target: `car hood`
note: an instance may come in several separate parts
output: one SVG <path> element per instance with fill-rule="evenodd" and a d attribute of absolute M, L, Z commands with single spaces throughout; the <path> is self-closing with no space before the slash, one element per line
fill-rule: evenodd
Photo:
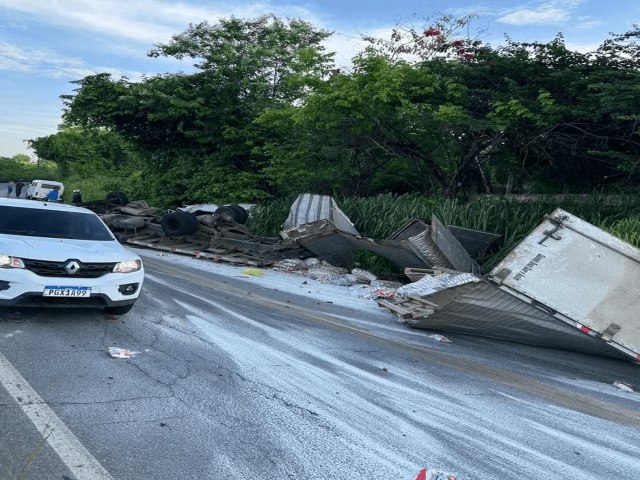
<path fill-rule="evenodd" d="M 86 262 L 118 262 L 126 260 L 138 260 L 139 256 L 116 240 L 110 241 L 94 241 L 51 238 L 2 235 L 0 239 L 0 254 L 23 258 L 51 261 L 63 261 L 71 258 Z"/>

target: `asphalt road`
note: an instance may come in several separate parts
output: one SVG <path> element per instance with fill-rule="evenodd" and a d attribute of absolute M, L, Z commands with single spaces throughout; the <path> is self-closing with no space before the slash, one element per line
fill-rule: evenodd
<path fill-rule="evenodd" d="M 457 335 L 447 335 L 454 343 L 436 343 L 427 332 L 408 328 L 383 309 L 360 310 L 297 295 L 169 262 L 161 257 L 144 256 L 147 276 L 142 297 L 130 313 L 120 318 L 89 310 L 0 310 L 0 479 L 281 479 L 414 479 L 421 468 L 430 467 L 457 474 L 458 479 L 637 479 L 640 468 L 640 394 L 619 390 L 612 385 L 619 380 L 640 386 L 640 366 L 623 361 Z M 132 359 L 112 359 L 106 352 L 111 345 L 136 352 Z"/>

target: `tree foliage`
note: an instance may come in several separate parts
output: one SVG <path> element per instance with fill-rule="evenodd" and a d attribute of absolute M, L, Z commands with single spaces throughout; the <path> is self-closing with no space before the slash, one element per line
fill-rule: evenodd
<path fill-rule="evenodd" d="M 184 201 L 250 201 L 287 196 L 306 191 L 339 195 L 367 195 L 415 193 L 463 197 L 475 191 L 490 192 L 504 186 L 512 191 L 577 192 L 599 187 L 624 188 L 636 186 L 639 178 L 640 53 L 638 28 L 608 38 L 596 51 L 585 53 L 568 50 L 561 33 L 549 43 L 507 41 L 497 48 L 480 41 L 481 29 L 472 28 L 478 17 L 417 19 L 396 26 L 389 39 L 364 38 L 369 44 L 348 69 L 337 70 L 321 44 L 330 34 L 302 21 L 265 16 L 254 19 L 223 19 L 213 26 L 203 21 L 148 52 L 151 57 L 167 56 L 192 61 L 193 73 L 169 74 L 132 81 L 99 74 L 79 80 L 74 95 L 63 96 L 65 127 L 58 134 L 31 142 L 40 157 L 56 161 L 63 169 L 99 158 L 107 165 L 136 164 L 131 187 L 148 198 L 174 204 Z M 117 154 L 116 144 L 137 151 L 135 158 Z M 102 144 L 109 135 L 111 148 L 89 147 L 88 143 Z"/>
<path fill-rule="evenodd" d="M 283 21 L 272 16 L 265 16 L 254 20 L 229 19 L 212 26 L 206 22 L 191 26 L 185 33 L 174 36 L 168 44 L 157 46 L 148 54 L 153 57 L 168 56 L 180 59 L 193 58 L 195 73 L 159 76 L 132 82 L 126 79 L 113 80 L 108 74 L 93 75 L 80 80 L 75 94 L 63 97 L 66 107 L 65 124 L 93 128 L 106 128 L 134 142 L 146 155 L 155 190 L 151 195 L 177 202 L 188 199 L 192 201 L 256 200 L 270 196 L 259 173 L 262 157 L 255 154 L 254 143 L 259 142 L 264 131 L 253 122 L 266 108 L 294 104 L 303 100 L 330 65 L 331 55 L 324 53 L 321 44 L 328 34 L 301 20 Z"/>
<path fill-rule="evenodd" d="M 17 181 L 21 179 L 25 181 L 29 181 L 37 178 L 52 179 L 57 177 L 58 173 L 58 166 L 53 162 L 41 160 L 31 162 L 31 158 L 25 154 L 18 154 L 11 157 L 0 157 L 0 182 Z"/>

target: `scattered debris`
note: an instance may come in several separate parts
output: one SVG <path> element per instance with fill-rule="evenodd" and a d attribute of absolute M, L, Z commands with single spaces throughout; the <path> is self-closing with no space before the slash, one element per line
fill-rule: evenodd
<path fill-rule="evenodd" d="M 261 277 L 264 276 L 264 270 L 257 268 L 247 268 L 240 271 L 241 274 L 245 275 Z"/>
<path fill-rule="evenodd" d="M 442 335 L 438 334 L 433 334 L 428 336 L 430 338 L 432 338 L 441 343 L 454 343 L 446 337 Z"/>
<path fill-rule="evenodd" d="M 356 249 L 363 249 L 384 256 L 401 269 L 439 266 L 480 274 L 480 268 L 475 260 L 499 235 L 451 226 L 445 226 L 433 215 L 430 225 L 419 219 L 411 220 L 387 240 L 379 240 L 362 237 L 351 221 L 338 206 L 331 196 L 305 193 L 300 195 L 292 205 L 279 237 L 257 237 L 244 226 L 251 204 L 228 205 L 203 204 L 186 206 L 173 211 L 161 212 L 159 208 L 150 207 L 144 200 L 130 201 L 124 192 L 110 192 L 105 201 L 89 202 L 82 205 L 96 212 L 123 242 L 158 250 L 191 255 L 199 258 L 260 267 L 269 267 L 285 259 L 304 259 L 315 256 L 334 266 L 345 266 Z M 349 285 L 353 279 L 343 279 L 338 284 Z"/>
<path fill-rule="evenodd" d="M 615 387 L 624 391 L 632 393 L 636 391 L 635 390 L 634 387 L 630 384 L 625 382 L 619 381 L 615 381 L 613 384 Z"/>
<path fill-rule="evenodd" d="M 115 347 L 107 347 L 107 350 L 109 354 L 112 358 L 125 359 L 132 358 L 138 352 L 134 352 L 126 349 Z"/>
<path fill-rule="evenodd" d="M 432 469 L 423 468 L 425 469 L 420 470 L 415 480 L 457 480 L 457 476 L 453 474 L 444 473 L 440 471 L 430 470 Z"/>
<path fill-rule="evenodd" d="M 355 250 L 366 250 L 386 258 L 400 269 L 422 267 L 432 269 L 435 265 L 467 272 L 480 273 L 480 267 L 448 229 L 433 215 L 431 226 L 419 220 L 411 221 L 388 239 L 384 240 L 374 239 L 343 231 L 329 218 L 294 226 L 279 233 L 283 239 L 299 244 L 317 256 L 333 265 L 342 266 L 349 263 Z M 490 233 L 492 240 L 497 236 Z"/>
<path fill-rule="evenodd" d="M 94 202 L 93 207 L 124 242 L 166 252 L 186 254 L 205 259 L 249 265 L 243 274 L 260 276 L 261 266 L 304 275 L 319 282 L 354 287 L 357 295 L 376 300 L 410 326 L 438 331 L 477 335 L 522 343 L 640 361 L 640 339 L 636 320 L 640 315 L 640 306 L 634 286 L 640 283 L 640 250 L 561 209 L 556 209 L 487 275 L 482 274 L 476 260 L 499 236 L 495 234 L 444 224 L 434 215 L 428 223 L 421 219 L 412 219 L 385 240 L 361 237 L 353 224 L 329 195 L 302 194 L 294 202 L 279 238 L 254 236 L 243 224 L 249 215 L 241 205 L 199 205 L 162 213 L 142 201 L 130 202 L 122 192 L 112 192 L 106 202 Z M 408 284 L 382 282 L 368 271 L 344 268 L 356 250 L 366 250 L 387 258 L 413 281 Z"/>
<path fill-rule="evenodd" d="M 360 234 L 351 221 L 337 205 L 332 196 L 306 193 L 298 196 L 290 208 L 290 212 L 282 227 L 285 231 L 303 225 L 326 219 L 331 221 L 339 231 L 359 236 Z"/>

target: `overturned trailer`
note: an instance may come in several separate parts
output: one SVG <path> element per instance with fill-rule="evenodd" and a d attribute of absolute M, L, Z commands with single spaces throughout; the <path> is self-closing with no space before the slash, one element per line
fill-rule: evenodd
<path fill-rule="evenodd" d="M 480 273 L 481 269 L 476 259 L 500 236 L 492 233 L 445 225 L 433 214 L 430 223 L 420 219 L 411 219 L 387 239 L 374 239 L 361 236 L 353 224 L 336 204 L 331 196 L 306 193 L 299 196 L 293 204 L 280 234 L 283 239 L 297 243 L 333 265 L 342 266 L 349 263 L 355 251 L 366 250 L 386 258 L 402 271 L 408 268 L 428 268 L 439 266 L 466 272 Z"/>
<path fill-rule="evenodd" d="M 414 327 L 483 336 L 529 344 L 640 361 L 640 250 L 561 209 L 556 209 L 485 277 L 443 270 L 398 290 L 402 297 L 395 301 L 381 300 L 381 305 L 393 311 Z"/>
<path fill-rule="evenodd" d="M 127 196 L 119 192 L 114 192 L 107 200 L 87 203 L 82 205 L 99 214 L 103 221 L 118 237 L 123 243 L 151 249 L 193 256 L 198 258 L 261 267 L 270 266 L 282 260 L 292 258 L 306 258 L 313 255 L 299 244 L 284 241 L 278 237 L 263 237 L 252 234 L 244 225 L 248 218 L 248 213 L 245 207 L 238 205 L 198 205 L 174 210 L 162 211 L 157 208 L 148 206 L 146 202 L 141 200 L 129 202 Z"/>

